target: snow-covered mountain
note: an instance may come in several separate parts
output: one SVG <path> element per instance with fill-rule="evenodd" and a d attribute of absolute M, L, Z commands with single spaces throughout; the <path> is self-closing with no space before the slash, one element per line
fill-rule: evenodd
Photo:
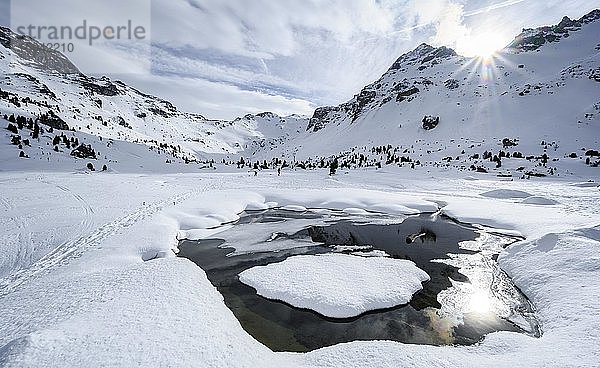
<path fill-rule="evenodd" d="M 186 162 L 195 168 L 220 168 L 221 164 L 236 166 L 242 156 L 248 166 L 255 167 L 258 161 L 271 168 L 286 160 L 307 168 L 327 167 L 337 157 L 341 168 L 398 166 L 414 169 L 478 171 L 511 177 L 575 174 L 595 170 L 599 163 L 600 133 L 600 10 L 596 10 L 575 21 L 565 17 L 558 25 L 525 30 L 509 45 L 495 56 L 487 59 L 462 57 L 450 48 L 423 44 L 398 58 L 380 79 L 365 87 L 349 101 L 338 106 L 318 107 L 310 119 L 298 116 L 281 117 L 271 113 L 248 115 L 231 121 L 211 120 L 199 115 L 180 111 L 172 103 L 143 93 L 119 81 L 83 75 L 66 57 L 41 45 L 33 39 L 16 35 L 7 28 L 0 28 L 0 68 L 5 72 L 0 84 L 0 117 L 14 114 L 31 120 L 13 132 L 5 131 L 0 156 L 4 168 L 37 168 L 41 165 L 63 168 L 86 167 L 73 152 L 73 142 L 90 145 L 97 154 L 97 168 L 105 164 L 125 170 L 156 168 L 166 165 L 179 172 Z M 50 134 L 42 121 L 42 132 L 33 139 L 36 122 L 42 115 L 69 130 Z"/>
<path fill-rule="evenodd" d="M 511 44 L 489 59 L 463 57 L 447 47 L 434 47 L 424 44 L 401 56 L 380 79 L 365 87 L 349 101 L 340 105 L 317 108 L 307 127 L 309 134 L 301 135 L 276 151 L 289 156 L 292 146 L 305 158 L 316 154 L 339 156 L 353 166 L 360 154 L 371 155 L 374 146 L 391 145 L 396 155 L 393 161 L 403 154 L 423 165 L 464 168 L 480 168 L 484 170 L 495 170 L 494 156 L 514 155 L 535 156 L 530 160 L 517 160 L 513 168 L 526 167 L 529 172 L 533 167 L 540 166 L 539 174 L 553 174 L 555 165 L 569 172 L 585 167 L 585 162 L 598 162 L 588 152 L 600 148 L 600 11 L 596 10 L 577 20 L 564 18 L 558 25 L 524 30 Z M 373 162 L 388 161 L 389 156 L 373 157 Z"/>
<path fill-rule="evenodd" d="M 515 102 L 515 96 L 528 97 L 521 94 L 545 95 L 563 92 L 561 89 L 574 80 L 590 82 L 583 86 L 593 92 L 590 97 L 598 98 L 597 86 L 600 62 L 598 55 L 600 40 L 597 36 L 600 25 L 600 9 L 574 21 L 566 17 L 556 26 L 525 30 L 508 46 L 495 57 L 488 60 L 462 57 L 447 47 L 435 48 L 423 43 L 415 49 L 401 56 L 380 79 L 365 87 L 351 100 L 338 106 L 317 108 L 307 128 L 316 132 L 331 124 L 342 125 L 346 123 L 368 123 L 380 125 L 398 125 L 403 121 L 409 125 L 416 106 L 419 111 L 417 119 L 419 124 L 429 105 L 429 113 L 457 111 L 446 117 L 447 125 L 457 127 L 452 118 L 459 118 L 457 122 L 464 122 L 461 117 L 474 106 L 469 102 L 489 104 L 490 97 L 499 105 Z M 504 122 L 503 127 L 510 126 L 511 122 Z M 438 107 L 430 106 L 442 104 Z M 452 108 L 445 108 L 447 104 Z"/>
<path fill-rule="evenodd" d="M 63 128 L 58 136 L 64 135 L 92 145 L 96 149 L 107 155 L 106 164 L 126 160 L 132 162 L 127 169 L 154 162 L 154 167 L 158 164 L 206 161 L 206 154 L 231 154 L 239 152 L 252 140 L 268 138 L 264 132 L 281 135 L 279 127 L 269 127 L 261 122 L 271 119 L 266 115 L 249 116 L 230 122 L 207 119 L 200 115 L 180 111 L 172 103 L 144 93 L 122 82 L 103 77 L 99 78 L 84 75 L 61 53 L 47 48 L 31 38 L 18 35 L 6 28 L 0 28 L 0 68 L 3 72 L 3 77 L 0 81 L 0 117 L 21 116 L 34 121 L 43 115 L 52 116 Z M 33 126 L 13 134 L 29 142 L 17 150 L 2 149 L 1 157 L 3 168 L 16 167 L 38 167 L 30 161 L 13 159 L 22 151 L 34 161 L 53 162 L 54 167 L 64 151 L 63 164 L 70 155 L 71 147 L 49 144 L 57 134 L 51 135 L 43 129 L 44 124 L 40 123 L 42 127 L 41 138 L 35 142 L 31 138 Z M 7 132 L 1 143 L 4 148 L 10 145 L 13 133 Z M 292 116 L 288 120 L 296 121 L 301 118 Z"/>

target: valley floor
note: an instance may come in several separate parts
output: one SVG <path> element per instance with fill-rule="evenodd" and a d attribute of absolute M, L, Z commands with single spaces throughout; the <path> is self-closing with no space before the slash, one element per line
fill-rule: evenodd
<path fill-rule="evenodd" d="M 264 172 L 255 178 L 252 173 L 147 175 L 141 174 L 0 172 L 0 312 L 0 367 L 96 366 L 297 367 L 595 367 L 600 349 L 600 283 L 600 194 L 598 184 L 539 180 L 509 182 L 470 178 L 418 177 L 415 172 L 357 171 L 329 177 L 323 172 L 286 172 L 280 177 Z M 405 214 L 441 209 L 458 220 L 519 232 L 527 239 L 508 248 L 498 262 L 534 304 L 544 333 L 540 339 L 508 332 L 490 334 L 478 345 L 437 347 L 376 341 L 342 344 L 304 354 L 274 353 L 246 333 L 202 270 L 187 260 L 173 257 L 178 238 L 203 238 L 219 231 L 219 225 L 236 220 L 243 210 L 273 207 L 273 203 L 313 208 L 360 209 Z M 481 195 L 500 188 L 526 192 L 497 191 Z"/>

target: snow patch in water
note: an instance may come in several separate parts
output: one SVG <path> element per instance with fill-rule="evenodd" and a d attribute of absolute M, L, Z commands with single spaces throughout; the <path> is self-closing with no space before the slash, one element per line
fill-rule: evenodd
<path fill-rule="evenodd" d="M 299 308 L 311 309 L 325 316 L 335 318 L 348 318 L 357 316 L 368 311 L 392 307 L 408 303 L 411 299 L 413 294 L 422 289 L 421 283 L 430 279 L 428 275 L 411 261 L 379 257 L 362 257 L 340 254 L 293 256 L 282 262 L 251 268 L 239 274 L 240 281 L 256 289 L 258 294 L 264 297 L 285 302 Z"/>
<path fill-rule="evenodd" d="M 299 205 L 288 205 L 281 207 L 282 210 L 296 212 L 306 212 L 307 210 L 307 208 Z"/>

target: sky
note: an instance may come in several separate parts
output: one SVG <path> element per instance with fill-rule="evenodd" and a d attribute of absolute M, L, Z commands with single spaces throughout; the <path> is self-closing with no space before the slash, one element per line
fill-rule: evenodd
<path fill-rule="evenodd" d="M 85 73 L 119 79 L 145 92 L 167 99 L 183 110 L 201 114 L 209 118 L 230 119 L 250 113 L 270 111 L 283 115 L 295 113 L 309 115 L 318 106 L 338 104 L 348 100 L 364 86 L 379 78 L 399 56 L 424 42 L 437 46 L 446 45 L 466 56 L 488 53 L 509 43 L 522 29 L 558 23 L 564 15 L 577 19 L 600 5 L 600 0 L 214 0 L 107 0 L 101 1 L 63 0 L 5 0 L 0 0 L 0 23 L 14 28 L 24 24 L 80 24 L 82 19 L 95 24 L 125 24 L 129 20 L 144 27 L 147 37 L 140 42 L 99 40 L 92 46 L 78 44 L 75 52 L 65 54 Z"/>

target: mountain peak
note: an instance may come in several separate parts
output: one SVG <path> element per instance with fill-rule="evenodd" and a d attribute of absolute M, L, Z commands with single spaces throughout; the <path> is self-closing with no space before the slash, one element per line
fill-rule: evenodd
<path fill-rule="evenodd" d="M 10 50 L 23 60 L 35 68 L 50 72 L 62 74 L 80 74 L 79 69 L 65 56 L 57 50 L 52 50 L 31 37 L 15 33 L 8 28 L 0 26 L 0 44 L 5 48 Z"/>
<path fill-rule="evenodd" d="M 600 9 L 594 9 L 594 10 L 585 15 L 578 20 L 580 22 L 583 24 L 587 24 L 600 19 Z"/>
<path fill-rule="evenodd" d="M 437 47 L 437 48 L 425 43 L 424 42 L 411 51 L 402 55 L 394 62 L 390 68 L 390 70 L 402 69 L 407 66 L 418 65 L 422 68 L 426 63 L 430 63 L 433 65 L 438 64 L 441 60 L 456 56 L 457 56 L 456 52 L 452 49 L 445 46 Z"/>
<path fill-rule="evenodd" d="M 551 26 L 544 26 L 532 29 L 523 29 L 522 33 L 517 36 L 507 47 L 507 49 L 517 53 L 531 51 L 535 51 L 547 43 L 557 42 L 564 38 L 569 37 L 570 33 L 579 30 L 584 25 L 600 19 L 600 9 L 596 9 L 577 20 L 573 20 L 565 15 L 558 24 Z"/>

